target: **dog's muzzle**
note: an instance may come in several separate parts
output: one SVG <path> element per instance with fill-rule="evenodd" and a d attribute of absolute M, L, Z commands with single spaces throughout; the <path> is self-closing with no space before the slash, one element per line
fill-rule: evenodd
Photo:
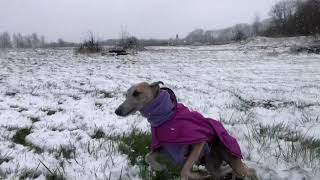
<path fill-rule="evenodd" d="M 123 113 L 121 107 L 120 107 L 115 110 L 115 114 L 119 116 L 123 116 Z"/>

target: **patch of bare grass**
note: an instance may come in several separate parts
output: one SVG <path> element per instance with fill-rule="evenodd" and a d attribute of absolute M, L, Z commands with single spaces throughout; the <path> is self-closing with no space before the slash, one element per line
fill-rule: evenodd
<path fill-rule="evenodd" d="M 320 162 L 320 140 L 312 137 L 308 137 L 304 134 L 300 133 L 299 131 L 293 130 L 283 123 L 272 125 L 251 125 L 249 133 L 245 136 L 248 143 L 251 147 L 267 154 L 273 157 L 278 161 L 280 160 L 292 165 L 300 165 L 305 166 L 311 168 L 317 168 Z"/>

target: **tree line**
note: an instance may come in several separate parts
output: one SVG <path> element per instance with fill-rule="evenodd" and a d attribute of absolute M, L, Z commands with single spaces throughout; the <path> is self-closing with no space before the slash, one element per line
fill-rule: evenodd
<path fill-rule="evenodd" d="M 23 35 L 19 33 L 17 34 L 13 34 L 12 37 L 12 39 L 8 32 L 2 32 L 4 33 L 0 33 L 0 48 L 35 48 L 44 47 L 46 43 L 45 44 L 45 40 L 44 36 L 40 36 L 40 37 L 35 33 L 29 34 L 31 35 Z"/>
<path fill-rule="evenodd" d="M 300 36 L 315 35 L 320 33 L 320 0 L 282 0 L 273 6 L 271 12 L 270 11 L 271 17 L 271 22 L 270 27 L 262 34 L 269 36 Z"/>
<path fill-rule="evenodd" d="M 278 37 L 299 36 L 320 35 L 320 0 L 281 0 L 274 5 L 271 9 L 270 14 L 270 18 L 260 21 L 260 17 L 256 15 L 252 24 L 238 24 L 234 26 L 228 28 L 217 30 L 209 30 L 197 29 L 188 34 L 185 39 L 185 43 L 190 44 L 198 43 L 205 44 L 220 44 L 229 43 L 235 41 L 240 41 L 252 37 L 257 36 Z"/>
<path fill-rule="evenodd" d="M 272 7 L 270 13 L 270 18 L 260 21 L 260 17 L 256 15 L 252 24 L 238 24 L 228 28 L 217 30 L 209 30 L 197 29 L 189 33 L 185 38 L 181 39 L 157 40 L 158 39 L 143 40 L 139 40 L 139 44 L 146 46 L 151 45 L 184 45 L 200 43 L 201 44 L 223 44 L 246 39 L 250 37 L 259 36 L 277 37 L 292 36 L 305 36 L 312 35 L 316 36 L 320 34 L 320 0 L 281 0 Z M 13 34 L 11 38 L 8 32 L 0 33 L 0 48 L 39 48 L 62 47 L 75 47 L 83 45 L 84 43 L 81 44 L 66 42 L 62 39 L 58 39 L 57 42 L 46 42 L 44 36 L 38 36 L 35 32 L 29 35 Z M 102 45 L 111 45 L 118 44 L 127 45 L 138 44 L 138 39 L 134 37 L 124 39 L 123 37 L 120 39 L 115 39 L 98 42 Z"/>
<path fill-rule="evenodd" d="M 28 35 L 23 35 L 20 33 L 16 33 L 11 36 L 8 32 L 3 32 L 1 33 L 0 34 L 0 48 L 45 48 L 64 47 L 74 47 L 78 45 L 77 43 L 67 42 L 60 38 L 55 42 L 47 42 L 44 36 L 43 35 L 39 36 L 37 33 L 33 33 Z"/>

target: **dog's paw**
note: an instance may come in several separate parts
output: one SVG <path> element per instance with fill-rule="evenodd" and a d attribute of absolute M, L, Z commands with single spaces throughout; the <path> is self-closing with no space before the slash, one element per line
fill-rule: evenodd
<path fill-rule="evenodd" d="M 227 175 L 232 173 L 232 168 L 229 166 L 223 166 L 222 168 L 221 166 L 216 174 L 218 174 L 219 177 L 222 177 L 227 176 Z"/>
<path fill-rule="evenodd" d="M 247 173 L 245 176 L 240 176 L 239 175 L 233 172 L 232 175 L 232 176 L 236 177 L 235 178 L 239 176 L 239 177 L 241 177 L 242 180 L 259 180 L 258 176 L 255 169 L 251 168 L 248 168 Z"/>
<path fill-rule="evenodd" d="M 188 171 L 190 172 L 181 172 L 181 180 L 183 179 L 187 180 L 190 179 L 195 180 L 199 180 L 208 179 L 212 177 L 210 174 L 202 172 L 192 172 Z"/>
<path fill-rule="evenodd" d="M 152 170 L 158 171 L 162 171 L 166 170 L 166 166 L 162 164 L 155 162 L 157 163 L 149 163 L 149 167 L 150 166 Z"/>
<path fill-rule="evenodd" d="M 248 173 L 246 177 L 245 176 L 244 180 L 259 180 L 258 176 L 255 169 L 251 168 L 248 168 Z"/>
<path fill-rule="evenodd" d="M 162 171 L 166 170 L 166 166 L 165 165 L 158 162 L 157 163 L 155 156 L 150 153 L 148 153 L 145 157 L 145 159 L 146 163 L 150 166 L 152 170 L 158 171 Z"/>

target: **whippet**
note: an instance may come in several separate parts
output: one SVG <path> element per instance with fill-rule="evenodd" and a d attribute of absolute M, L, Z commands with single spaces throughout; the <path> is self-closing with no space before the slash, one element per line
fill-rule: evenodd
<path fill-rule="evenodd" d="M 248 178 L 254 180 L 258 180 L 255 170 L 247 167 L 241 159 L 241 155 L 237 157 L 227 151 L 225 146 L 221 143 L 217 143 L 214 145 L 207 140 L 193 143 L 188 145 L 189 149 L 188 152 L 183 151 L 187 156 L 182 165 L 181 176 L 181 180 L 196 179 L 205 179 L 211 177 L 220 178 L 232 172 L 232 180 L 236 177 Z M 116 109 L 115 113 L 120 116 L 127 116 L 136 112 L 140 111 L 145 117 L 149 114 L 142 112 L 150 106 L 156 106 L 160 103 L 165 104 L 162 102 L 155 102 L 161 97 L 171 93 L 169 102 L 170 101 L 174 102 L 176 99 L 173 92 L 169 88 L 163 89 L 159 85 L 164 83 L 160 81 L 149 84 L 145 82 L 134 85 L 127 90 L 125 101 Z M 154 170 L 159 171 L 163 170 L 167 167 L 157 161 L 157 156 L 164 152 L 160 151 L 154 150 L 146 155 L 145 160 Z M 166 121 L 174 116 L 175 111 L 180 111 L 173 102 L 172 111 L 170 102 L 167 106 L 162 108 L 166 109 L 155 112 L 155 120 L 159 116 L 164 116 Z M 210 174 L 203 174 L 192 171 L 192 167 L 195 163 L 199 162 L 200 158 L 204 159 L 204 164 L 209 173 Z M 162 127 L 165 122 L 160 122 L 157 126 L 151 123 L 151 126 Z M 204 149 L 208 149 L 209 146 L 209 152 L 204 157 Z M 224 160 L 229 165 L 223 168 L 222 164 Z M 159 114 L 159 112 L 164 113 L 168 112 L 173 113 L 173 115 Z M 165 149 L 169 147 L 165 145 L 162 147 Z M 201 117 L 198 113 L 194 116 Z M 176 130 L 172 126 L 170 130 Z M 223 131 L 223 135 L 228 134 Z M 203 121 L 199 121 L 199 123 L 203 123 Z M 166 90 L 168 90 L 168 94 Z"/>

